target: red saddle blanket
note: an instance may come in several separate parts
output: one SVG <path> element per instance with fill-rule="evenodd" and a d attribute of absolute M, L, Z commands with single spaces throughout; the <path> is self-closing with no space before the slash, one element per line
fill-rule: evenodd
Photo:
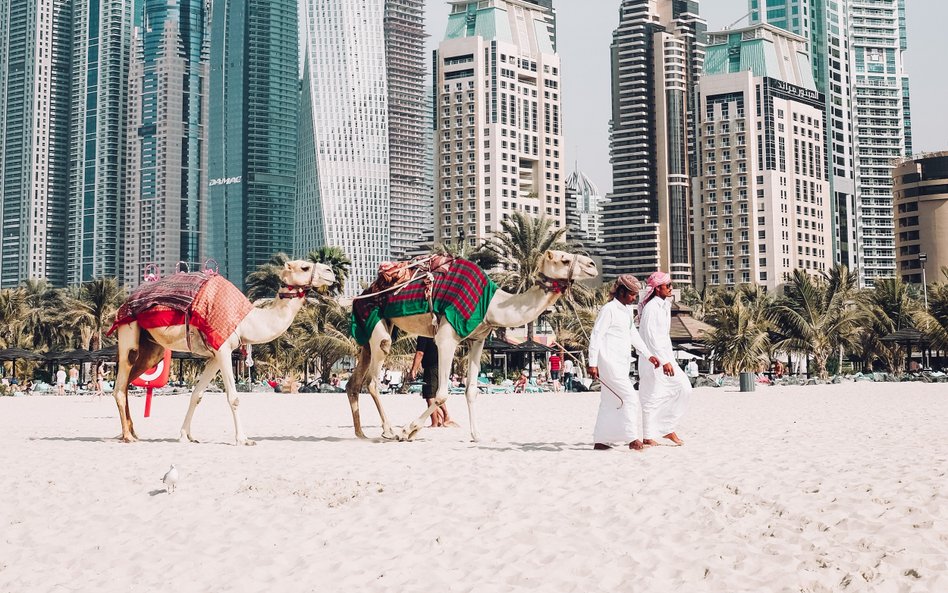
<path fill-rule="evenodd" d="M 118 311 L 115 322 L 108 333 L 112 333 L 121 325 L 135 321 L 144 329 L 150 329 L 188 324 L 200 331 L 208 347 L 217 350 L 236 329 L 239 324 L 253 308 L 252 303 L 231 283 L 221 276 L 198 273 L 178 273 L 155 282 L 147 282 L 134 291 Z"/>

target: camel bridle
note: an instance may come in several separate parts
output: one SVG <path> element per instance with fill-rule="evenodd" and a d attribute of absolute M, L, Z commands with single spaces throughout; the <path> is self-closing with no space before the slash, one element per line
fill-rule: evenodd
<path fill-rule="evenodd" d="M 313 283 L 314 282 L 318 263 L 313 263 L 313 265 L 310 279 L 308 284 L 300 286 L 292 285 L 286 283 L 281 280 L 281 286 L 278 292 L 279 299 L 290 299 L 294 298 L 305 299 L 314 288 Z"/>
<path fill-rule="evenodd" d="M 546 293 L 563 294 L 569 291 L 574 282 L 575 268 L 578 262 L 579 256 L 574 254 L 569 266 L 566 279 L 554 279 L 547 276 L 541 272 L 537 272 L 538 278 L 538 284 Z"/>

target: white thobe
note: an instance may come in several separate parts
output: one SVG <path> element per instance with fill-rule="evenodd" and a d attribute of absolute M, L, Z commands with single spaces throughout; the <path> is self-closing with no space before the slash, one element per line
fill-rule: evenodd
<path fill-rule="evenodd" d="M 675 359 L 670 335 L 671 313 L 671 301 L 655 296 L 645 306 L 641 314 L 639 329 L 647 347 L 659 360 L 661 364 L 670 363 L 675 372 L 674 376 L 665 376 L 661 367 L 656 369 L 640 356 L 639 363 L 639 390 L 643 416 L 644 438 L 649 439 L 657 439 L 675 431 L 689 404 L 692 389 L 690 381 L 685 372 L 680 368 Z"/>
<path fill-rule="evenodd" d="M 648 359 L 650 355 L 633 322 L 633 305 L 625 306 L 614 298 L 601 309 L 590 337 L 589 350 L 589 365 L 598 367 L 601 386 L 601 399 L 594 434 L 594 443 L 631 442 L 641 438 L 640 427 L 640 404 L 629 375 L 632 358 L 631 350 L 633 346 Z"/>

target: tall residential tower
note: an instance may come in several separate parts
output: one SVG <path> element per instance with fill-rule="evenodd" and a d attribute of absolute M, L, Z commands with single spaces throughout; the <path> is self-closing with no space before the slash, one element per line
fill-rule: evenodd
<path fill-rule="evenodd" d="M 500 227 L 500 223 L 515 211 L 552 218 L 557 228 L 566 225 L 564 150 L 560 60 L 556 52 L 555 14 L 550 0 L 452 0 L 446 34 L 435 55 L 434 89 L 435 103 L 435 242 L 466 242 L 473 246 L 491 237 Z"/>
<path fill-rule="evenodd" d="M 700 174 L 695 180 L 694 216 L 696 223 L 695 259 L 697 288 L 756 283 L 773 290 L 783 284 L 787 274 L 798 268 L 814 274 L 827 270 L 833 263 L 830 188 L 824 159 L 824 98 L 816 89 L 806 51 L 806 39 L 766 24 L 709 34 L 705 70 L 700 82 L 699 143 Z"/>
<path fill-rule="evenodd" d="M 73 3 L 69 0 L 5 0 L 0 3 L 0 288 L 10 288 L 27 278 L 48 279 L 53 285 L 62 286 L 66 282 L 67 215 L 69 190 L 70 84 Z"/>
<path fill-rule="evenodd" d="M 432 219 L 432 189 L 427 178 L 430 156 L 427 151 L 431 123 L 426 74 L 424 0 L 386 0 L 384 21 L 385 49 L 388 89 L 391 228 L 391 249 L 393 258 L 401 259 L 420 242 L 423 231 L 428 230 Z"/>
<path fill-rule="evenodd" d="M 143 0 L 143 27 L 136 29 L 129 87 L 128 191 L 125 212 L 125 280 L 133 285 L 141 279 L 146 266 L 154 262 L 164 275 L 175 272 L 179 261 L 194 268 L 203 264 L 203 235 L 206 229 L 205 208 L 207 146 L 206 142 L 208 57 L 205 2 L 201 0 Z"/>
<path fill-rule="evenodd" d="M 612 37 L 612 93 L 611 150 L 613 170 L 613 191 L 603 213 L 604 245 L 612 260 L 605 263 L 607 276 L 630 272 L 643 277 L 658 269 L 669 270 L 676 282 L 693 283 L 690 209 L 691 197 L 690 179 L 697 173 L 695 163 L 695 86 L 703 67 L 706 24 L 698 15 L 699 2 L 690 0 L 622 0 L 619 25 Z"/>
<path fill-rule="evenodd" d="M 73 0 L 73 19 L 71 119 L 69 247 L 67 271 L 69 284 L 75 284 L 101 277 L 122 277 L 123 229 L 122 211 L 125 194 L 129 59 L 131 44 L 132 1 L 128 0 Z"/>

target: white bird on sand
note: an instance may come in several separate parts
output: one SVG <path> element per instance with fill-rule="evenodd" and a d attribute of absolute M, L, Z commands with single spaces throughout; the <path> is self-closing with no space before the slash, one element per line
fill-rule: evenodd
<path fill-rule="evenodd" d="M 162 479 L 162 481 L 166 486 L 166 488 L 169 494 L 174 492 L 175 486 L 178 480 L 179 476 L 178 471 L 173 463 L 167 473 L 166 473 Z"/>

